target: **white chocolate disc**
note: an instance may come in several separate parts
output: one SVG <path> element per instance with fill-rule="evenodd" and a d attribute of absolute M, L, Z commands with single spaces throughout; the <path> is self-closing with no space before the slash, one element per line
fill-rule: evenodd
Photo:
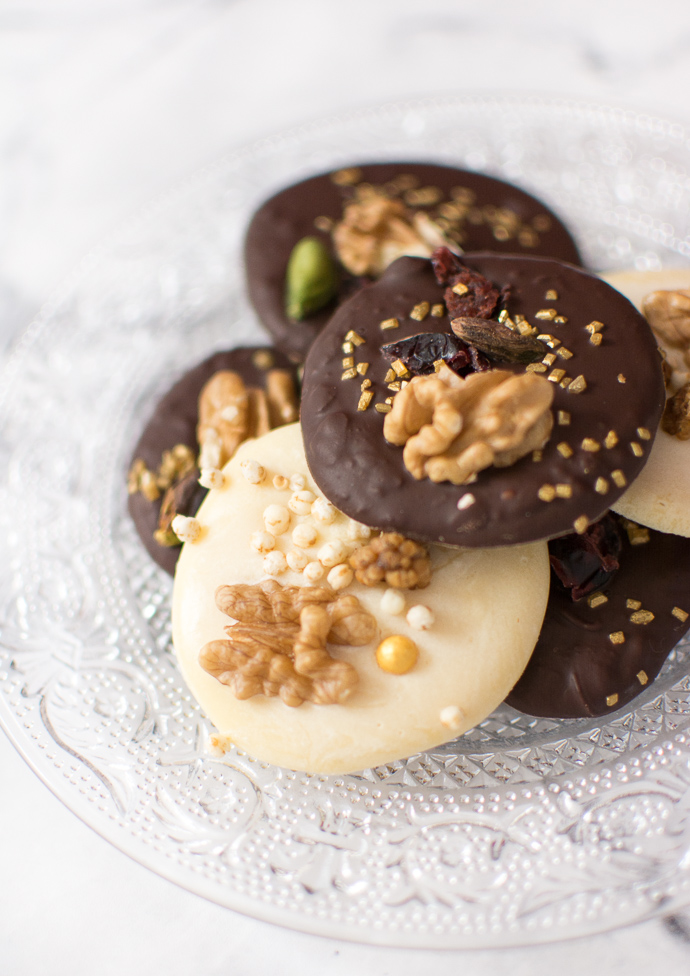
<path fill-rule="evenodd" d="M 298 424 L 277 428 L 258 440 L 245 442 L 224 469 L 224 487 L 211 490 L 196 516 L 202 527 L 200 540 L 184 546 L 176 570 L 173 598 L 173 637 L 179 665 L 189 688 L 220 733 L 256 758 L 289 768 L 320 773 L 345 773 L 399 759 L 446 742 L 480 722 L 504 699 L 524 670 L 540 631 L 549 591 L 548 551 L 545 542 L 499 549 L 469 550 L 431 546 L 433 581 L 423 590 L 403 591 L 409 606 L 422 602 L 434 617 L 429 630 L 412 629 L 403 615 L 388 613 L 382 607 L 383 586 L 367 587 L 355 581 L 340 592 L 355 594 L 366 609 L 378 619 L 378 638 L 364 647 L 328 646 L 333 656 L 349 661 L 359 673 L 359 684 L 344 704 L 287 706 L 280 698 L 259 696 L 238 701 L 231 689 L 204 671 L 197 662 L 200 649 L 210 640 L 223 639 L 230 619 L 216 607 L 214 594 L 220 584 L 255 583 L 267 578 L 263 555 L 251 545 L 252 534 L 263 529 L 263 513 L 269 504 L 287 505 L 291 492 L 273 487 L 274 476 L 304 474 L 307 489 L 322 497 L 309 475 Z M 362 529 L 340 512 L 328 523 L 311 515 L 292 514 L 290 528 L 276 539 L 276 550 L 287 554 L 293 548 L 292 533 L 300 523 L 315 527 L 319 533 L 312 549 L 306 550 L 312 563 L 327 542 L 362 545 Z M 403 676 L 384 672 L 376 664 L 375 651 L 381 638 L 396 634 L 412 637 L 419 649 L 419 663 Z M 258 461 L 268 472 L 260 485 L 249 484 L 240 472 L 241 462 L 249 459 Z M 307 585 L 303 573 L 288 568 L 275 577 L 283 585 Z"/>
<path fill-rule="evenodd" d="M 612 507 L 616 512 L 636 522 L 660 531 L 690 537 L 690 441 L 684 441 L 659 430 L 645 467 L 627 491 Z M 605 273 L 601 277 L 627 297 L 640 310 L 645 297 L 652 292 L 662 290 L 690 289 L 690 268 L 653 271 L 629 271 Z"/>

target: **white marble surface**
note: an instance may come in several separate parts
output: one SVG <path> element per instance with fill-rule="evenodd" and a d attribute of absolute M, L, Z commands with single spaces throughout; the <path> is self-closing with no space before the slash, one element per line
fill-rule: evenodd
<path fill-rule="evenodd" d="M 489 0 L 479 4 L 456 0 L 95 0 L 0 0 L 0 348 L 4 348 L 82 255 L 141 206 L 234 145 L 305 120 L 380 101 L 434 92 L 530 91 L 600 98 L 690 122 L 690 7 L 685 0 L 580 0 L 576 2 Z M 341 943 L 277 929 L 208 903 L 151 874 L 99 838 L 56 801 L 0 733 L 0 973 L 12 976 L 43 971 L 52 974 L 254 974 L 415 974 L 422 970 L 473 974 L 612 973 L 641 974 L 656 968 L 671 976 L 690 970 L 690 912 L 573 943 L 513 950 L 470 952 L 406 952 Z"/>

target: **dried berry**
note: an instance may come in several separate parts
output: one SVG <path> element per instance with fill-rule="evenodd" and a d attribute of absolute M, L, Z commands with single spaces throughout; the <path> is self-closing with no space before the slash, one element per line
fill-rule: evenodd
<path fill-rule="evenodd" d="M 574 534 L 551 540 L 548 544 L 551 567 L 563 586 L 571 590 L 572 601 L 577 601 L 604 585 L 613 575 L 619 567 L 619 559 L 622 547 L 622 537 L 618 521 L 611 513 L 607 513 L 603 518 L 589 526 L 582 535 Z"/>
<path fill-rule="evenodd" d="M 392 361 L 401 360 L 413 376 L 430 374 L 436 371 L 435 363 L 442 360 L 460 376 L 473 371 L 473 365 L 471 351 L 466 344 L 450 333 L 435 333 L 429 332 L 419 334 L 381 346 L 381 352 Z"/>
<path fill-rule="evenodd" d="M 534 336 L 514 332 L 504 324 L 492 319 L 469 317 L 461 317 L 452 320 L 451 326 L 455 335 L 466 344 L 480 350 L 489 360 L 502 363 L 516 363 L 524 365 L 542 360 L 549 351 L 548 347 Z"/>
<path fill-rule="evenodd" d="M 462 316 L 485 318 L 490 318 L 497 306 L 501 293 L 489 279 L 465 266 L 461 259 L 447 248 L 441 247 L 433 252 L 431 259 L 438 283 L 447 286 L 443 295 L 450 319 Z"/>
<path fill-rule="evenodd" d="M 172 529 L 172 522 L 176 515 L 181 515 L 189 517 L 194 516 L 207 493 L 207 489 L 199 484 L 199 470 L 195 468 L 183 477 L 174 483 L 165 493 L 160 509 L 158 527 L 154 534 L 154 538 L 159 545 L 173 547 L 181 544 L 180 540 Z"/>

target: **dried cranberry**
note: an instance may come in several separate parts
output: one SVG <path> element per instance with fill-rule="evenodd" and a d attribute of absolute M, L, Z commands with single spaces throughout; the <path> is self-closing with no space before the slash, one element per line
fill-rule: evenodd
<path fill-rule="evenodd" d="M 573 601 L 577 601 L 604 585 L 613 575 L 619 567 L 619 559 L 622 548 L 622 537 L 617 519 L 611 513 L 607 513 L 604 517 L 592 525 L 581 535 L 573 534 L 552 540 L 548 544 L 551 567 L 561 583 L 566 589 L 570 589 Z"/>
<path fill-rule="evenodd" d="M 460 376 L 470 372 L 478 371 L 475 362 L 479 363 L 481 354 L 450 333 L 428 333 L 419 334 L 382 346 L 380 351 L 392 361 L 398 359 L 402 361 L 413 376 L 432 374 L 435 370 L 434 363 L 441 359 Z M 480 366 L 482 370 L 488 367 Z"/>
<path fill-rule="evenodd" d="M 501 293 L 489 279 L 467 267 L 454 253 L 444 246 L 433 251 L 431 259 L 438 283 L 447 286 L 443 295 L 450 319 L 462 316 L 471 317 L 490 318 L 497 306 Z M 463 285 L 468 290 L 460 296 L 453 289 L 456 285 Z"/>

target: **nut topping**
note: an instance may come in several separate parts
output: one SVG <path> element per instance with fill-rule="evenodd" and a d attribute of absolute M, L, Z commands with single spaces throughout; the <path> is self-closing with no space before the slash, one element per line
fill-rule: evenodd
<path fill-rule="evenodd" d="M 690 382 L 687 382 L 672 396 L 667 401 L 661 423 L 661 427 L 665 432 L 682 440 L 690 440 Z"/>
<path fill-rule="evenodd" d="M 329 586 L 283 587 L 273 579 L 254 585 L 220 586 L 216 593 L 216 603 L 220 610 L 238 622 L 225 628 L 228 639 L 211 641 L 202 648 L 199 659 L 202 668 L 232 689 L 237 698 L 246 699 L 261 694 L 270 697 L 280 696 L 285 704 L 296 707 L 307 701 L 317 704 L 341 703 L 351 695 L 358 682 L 357 672 L 348 662 L 333 659 L 327 651 L 327 643 L 361 646 L 370 642 L 376 634 L 376 619 L 361 607 L 357 598 L 351 595 L 339 596 Z"/>
<path fill-rule="evenodd" d="M 413 589 L 426 587 L 431 582 L 431 566 L 428 552 L 424 546 L 407 538 L 397 532 L 387 532 L 380 535 L 367 544 L 356 550 L 349 558 L 349 563 L 354 571 L 357 580 L 367 586 L 375 586 L 382 582 L 396 589 Z"/>
<path fill-rule="evenodd" d="M 668 364 L 672 370 L 672 388 L 676 389 L 681 385 L 690 381 L 690 291 L 684 290 L 654 291 L 646 296 L 642 304 L 642 311 L 665 352 Z"/>
<path fill-rule="evenodd" d="M 504 467 L 547 443 L 553 424 L 551 409 L 554 388 L 543 377 L 530 373 L 516 375 L 506 371 L 495 370 L 472 374 L 464 380 L 443 364 L 437 374 L 415 377 L 395 398 L 392 411 L 384 419 L 384 436 L 390 443 L 404 447 L 403 458 L 406 467 L 415 478 L 429 477 L 434 482 L 450 481 L 454 484 L 467 484 L 476 473 L 492 465 Z"/>

